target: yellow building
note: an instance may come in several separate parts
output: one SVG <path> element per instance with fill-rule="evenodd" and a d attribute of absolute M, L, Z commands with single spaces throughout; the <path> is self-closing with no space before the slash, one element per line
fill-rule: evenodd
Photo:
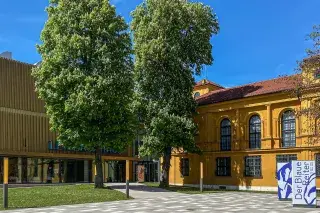
<path fill-rule="evenodd" d="M 300 75 L 294 75 L 231 88 L 224 88 L 207 80 L 200 81 L 194 88 L 194 95 L 198 104 L 198 115 L 194 118 L 199 128 L 199 133 L 196 138 L 196 142 L 203 152 L 202 155 L 183 153 L 173 153 L 169 178 L 170 184 L 195 186 L 200 184 L 200 162 L 203 162 L 203 178 L 204 187 L 221 189 L 260 190 L 277 190 L 276 169 L 276 162 L 287 162 L 293 160 L 313 160 L 317 159 L 318 175 L 320 174 L 320 142 L 309 142 L 314 133 L 309 124 L 314 121 L 294 114 L 302 107 L 311 103 L 312 99 L 318 98 L 319 92 L 307 94 L 311 98 L 299 100 L 297 96 L 290 95 L 295 88 Z M 320 178 L 316 182 L 320 185 Z"/>

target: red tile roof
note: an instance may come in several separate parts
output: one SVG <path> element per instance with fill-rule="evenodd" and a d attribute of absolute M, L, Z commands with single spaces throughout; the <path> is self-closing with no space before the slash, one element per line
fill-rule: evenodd
<path fill-rule="evenodd" d="M 213 85 L 220 88 L 224 88 L 224 87 L 218 84 L 213 82 L 206 79 L 204 79 L 196 83 L 195 87 L 205 85 Z"/>
<path fill-rule="evenodd" d="M 204 105 L 216 103 L 233 100 L 249 97 L 268 94 L 282 92 L 294 89 L 296 87 L 299 75 L 294 75 L 258 82 L 254 83 L 230 88 L 215 90 L 201 96 L 196 99 L 198 105 Z"/>

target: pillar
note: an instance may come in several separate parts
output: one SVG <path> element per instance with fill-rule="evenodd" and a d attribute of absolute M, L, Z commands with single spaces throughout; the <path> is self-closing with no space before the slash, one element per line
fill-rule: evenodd
<path fill-rule="evenodd" d="M 130 160 L 126 160 L 126 180 L 131 181 L 131 177 L 130 179 L 131 174 L 130 169 L 131 165 L 131 161 Z"/>
<path fill-rule="evenodd" d="M 273 139 L 272 134 L 272 115 L 271 104 L 266 105 L 267 107 L 267 117 L 266 121 L 267 119 L 266 126 L 267 127 L 266 130 L 265 139 L 266 139 L 265 141 L 264 148 L 269 149 L 273 148 L 272 147 L 272 143 Z"/>
<path fill-rule="evenodd" d="M 4 165 L 3 173 L 4 177 L 3 178 L 3 206 L 5 209 L 8 208 L 8 186 L 9 170 L 9 158 L 7 157 L 5 157 L 3 163 L 4 161 L 4 163 L 3 167 Z"/>
<path fill-rule="evenodd" d="M 221 149 L 220 144 L 221 144 L 220 137 L 221 137 L 220 132 L 220 126 L 218 123 L 215 128 L 216 132 L 215 136 L 216 136 L 215 138 L 216 142 L 216 146 L 214 147 L 216 147 L 214 151 L 219 151 Z"/>
<path fill-rule="evenodd" d="M 127 198 L 131 197 L 129 195 L 129 190 L 130 174 L 130 168 L 131 162 L 130 160 L 126 160 L 126 194 Z"/>
<path fill-rule="evenodd" d="M 281 124 L 278 118 L 273 118 L 274 124 L 273 123 L 274 129 L 274 138 L 275 136 L 274 141 L 274 147 L 272 148 L 280 148 L 281 146 L 281 141 L 280 137 L 281 139 L 280 126 Z"/>
<path fill-rule="evenodd" d="M 269 138 L 267 139 L 272 138 L 272 116 L 271 105 L 269 105 L 271 104 L 267 105 L 267 136 L 265 137 Z"/>
<path fill-rule="evenodd" d="M 96 166 L 94 162 L 92 162 L 92 178 L 93 182 L 94 182 L 96 174 Z"/>
<path fill-rule="evenodd" d="M 240 113 L 238 108 L 236 111 L 236 144 L 235 142 L 236 146 L 235 147 L 234 146 L 235 150 L 239 150 L 240 148 L 241 135 L 240 130 Z"/>
<path fill-rule="evenodd" d="M 244 141 L 249 141 L 249 131 L 248 124 L 245 123 L 243 126 L 244 130 L 243 129 L 244 135 Z M 242 150 L 248 149 L 249 147 L 249 143 L 243 142 L 241 145 Z"/>
<path fill-rule="evenodd" d="M 89 182 L 89 174 L 88 170 L 89 168 L 89 164 L 88 160 L 85 160 L 84 163 L 84 182 Z"/>
<path fill-rule="evenodd" d="M 200 164 L 200 192 L 203 192 L 203 161 L 201 161 Z"/>

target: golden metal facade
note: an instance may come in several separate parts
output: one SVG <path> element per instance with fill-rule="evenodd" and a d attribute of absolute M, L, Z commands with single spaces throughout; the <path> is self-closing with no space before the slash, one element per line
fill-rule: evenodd
<path fill-rule="evenodd" d="M 34 80 L 32 78 L 31 73 L 33 65 L 27 64 L 4 58 L 0 58 L 0 150 L 4 150 L 22 152 L 48 152 L 48 141 L 56 141 L 56 134 L 49 130 L 49 120 L 45 113 L 44 102 L 37 98 L 37 94 L 35 92 Z"/>

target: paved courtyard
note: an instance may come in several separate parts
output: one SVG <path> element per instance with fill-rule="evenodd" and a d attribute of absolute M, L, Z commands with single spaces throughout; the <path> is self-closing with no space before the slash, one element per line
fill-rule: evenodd
<path fill-rule="evenodd" d="M 8 213 L 19 213 L 23 212 L 30 213 L 46 213 L 99 212 L 126 213 L 129 212 L 143 213 L 158 212 L 218 212 L 222 213 L 235 212 L 264 212 L 268 213 L 285 212 L 296 212 L 313 213 L 320 212 L 320 209 L 298 208 L 293 208 L 290 201 L 278 201 L 275 194 L 265 194 L 241 192 L 223 192 L 208 194 L 199 194 L 189 195 L 165 191 L 138 185 L 132 185 L 131 195 L 137 199 L 131 200 L 89 204 L 71 205 L 44 208 L 30 209 L 26 209 L 6 211 Z M 123 191 L 125 186 L 111 186 L 118 190 Z"/>

